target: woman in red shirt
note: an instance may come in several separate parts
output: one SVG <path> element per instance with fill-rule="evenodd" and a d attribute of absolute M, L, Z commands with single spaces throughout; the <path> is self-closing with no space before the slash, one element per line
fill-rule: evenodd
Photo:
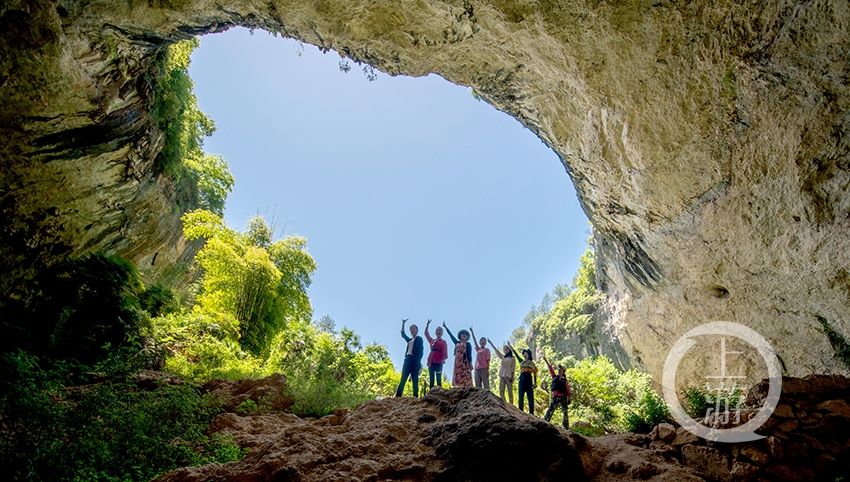
<path fill-rule="evenodd" d="M 436 338 L 431 337 L 429 331 L 429 326 L 432 320 L 428 319 L 426 323 L 425 332 L 425 336 L 429 343 L 431 349 L 427 360 L 427 364 L 429 372 L 429 390 L 433 388 L 435 383 L 435 378 L 438 386 L 442 387 L 442 372 L 444 363 L 448 357 L 446 341 L 442 339 L 443 333 L 443 328 L 438 326 L 435 331 Z"/>

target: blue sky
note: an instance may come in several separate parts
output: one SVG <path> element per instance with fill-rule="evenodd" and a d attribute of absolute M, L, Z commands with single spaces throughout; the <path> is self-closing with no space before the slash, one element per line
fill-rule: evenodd
<path fill-rule="evenodd" d="M 303 234 L 318 265 L 310 291 L 315 320 L 326 314 L 360 334 L 364 343 L 376 341 L 388 347 L 396 365 L 400 366 L 404 345 L 398 333 L 402 317 L 423 326 L 426 318 L 447 322 L 454 332 L 472 324 L 478 335 L 504 341 L 529 309 L 557 283 L 571 280 L 589 230 L 569 178 L 556 155 L 518 121 L 471 96 L 471 92 L 434 75 L 422 78 L 379 76 L 370 82 L 355 63 L 347 74 L 339 70 L 340 56 L 262 32 L 237 29 L 203 38 L 192 59 L 191 72 L 201 109 L 215 120 L 218 131 L 206 141 L 205 149 L 226 158 L 237 182 L 226 206 L 226 222 L 241 230 L 250 217 L 260 212 L 277 225 L 277 235 Z"/>

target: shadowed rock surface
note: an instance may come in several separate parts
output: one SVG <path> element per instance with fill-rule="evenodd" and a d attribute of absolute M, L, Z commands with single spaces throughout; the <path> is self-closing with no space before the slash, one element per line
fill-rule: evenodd
<path fill-rule="evenodd" d="M 705 479 L 715 481 L 765 480 L 800 481 L 822 480 L 829 481 L 846 480 L 850 475 L 850 465 L 846 462 L 850 457 L 850 404 L 850 377 L 813 375 L 802 378 L 784 377 L 782 394 L 778 405 L 769 419 L 755 432 L 766 437 L 752 442 L 732 444 L 707 442 L 679 428 L 675 429 L 671 426 L 660 425 L 647 437 L 642 439 L 642 446 L 662 452 L 699 472 Z M 763 381 L 749 390 L 745 405 L 755 409 L 760 408 L 767 393 L 767 382 Z"/>

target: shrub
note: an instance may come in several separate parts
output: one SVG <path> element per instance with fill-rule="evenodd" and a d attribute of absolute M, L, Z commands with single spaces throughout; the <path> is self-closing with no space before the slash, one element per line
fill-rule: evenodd
<path fill-rule="evenodd" d="M 178 299 L 173 289 L 157 284 L 147 288 L 139 297 L 141 308 L 145 311 L 152 317 L 160 316 L 176 312 L 180 307 Z"/>
<path fill-rule="evenodd" d="M 250 399 L 246 399 L 236 407 L 236 413 L 241 416 L 245 416 L 250 415 L 256 413 L 258 409 L 258 405 L 255 401 Z"/>
<path fill-rule="evenodd" d="M 73 359 L 85 364 L 94 363 L 108 352 L 107 346 L 113 349 L 129 345 L 140 346 L 139 331 L 147 319 L 140 305 L 139 294 L 143 291 L 138 272 L 131 263 L 119 257 L 97 253 L 84 257 L 65 260 L 44 271 L 32 282 L 33 298 L 17 303 L 12 313 L 4 312 L 4 331 L 18 335 L 4 339 L 8 350 L 23 348 L 31 352 L 54 359 Z"/>
<path fill-rule="evenodd" d="M 709 387 L 691 386 L 681 389 L 681 394 L 685 411 L 690 417 L 696 420 L 703 419 L 709 409 L 713 409 L 717 407 L 718 398 L 722 403 L 720 404 L 721 410 L 733 407 L 740 402 L 742 403 L 745 396 L 740 388 L 718 389 L 710 389 Z"/>
<path fill-rule="evenodd" d="M 210 437 L 205 434 L 213 416 L 222 411 L 218 400 L 211 396 L 201 395 L 196 387 L 188 384 L 159 386 L 151 390 L 140 389 L 130 378 L 116 374 L 105 380 L 98 377 L 78 380 L 68 365 L 61 363 L 46 364 L 42 369 L 43 360 L 21 351 L 3 356 L 0 403 L 1 413 L 14 415 L 0 420 L 0 459 L 4 475 L 14 480 L 148 480 L 167 470 L 183 466 L 235 460 L 244 453 L 231 438 L 219 435 Z"/>
<path fill-rule="evenodd" d="M 586 422 L 582 432 L 588 435 L 615 432 L 629 431 L 646 432 L 657 424 L 669 420 L 669 413 L 665 403 L 658 393 L 653 390 L 650 375 L 633 370 L 623 372 L 617 369 L 607 357 L 602 356 L 579 361 L 574 367 L 567 369 L 567 375 L 572 385 L 573 397 L 571 408 L 571 421 L 579 421 Z"/>
<path fill-rule="evenodd" d="M 373 399 L 379 395 L 390 395 L 398 382 L 399 375 L 394 368 L 385 347 L 378 345 L 361 346 L 359 339 L 351 330 L 344 328 L 337 334 L 319 331 L 314 325 L 291 324 L 275 341 L 275 348 L 269 361 L 269 367 L 278 366 L 283 368 L 288 380 L 287 387 L 288 394 L 294 401 L 292 410 L 296 415 L 318 417 L 332 413 L 333 409 L 352 407 Z"/>
<path fill-rule="evenodd" d="M 661 396 L 654 391 L 650 389 L 645 391 L 639 402 L 637 407 L 633 410 L 628 412 L 626 416 L 626 427 L 628 431 L 643 433 L 647 433 L 655 426 L 670 419 L 669 409 Z"/>
<path fill-rule="evenodd" d="M 296 415 L 304 417 L 320 417 L 330 414 L 336 409 L 356 406 L 374 398 L 374 396 L 345 383 L 337 383 L 331 380 L 321 380 L 314 377 L 289 379 L 287 389 L 288 393 L 294 400 L 292 411 Z"/>

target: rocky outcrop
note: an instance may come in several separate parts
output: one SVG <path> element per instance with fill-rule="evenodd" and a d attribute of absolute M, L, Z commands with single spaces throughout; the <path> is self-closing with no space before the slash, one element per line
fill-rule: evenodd
<path fill-rule="evenodd" d="M 568 333 L 564 336 L 550 340 L 545 346 L 550 348 L 555 352 L 575 357 L 576 361 L 591 357 L 602 356 L 607 356 L 618 369 L 625 371 L 632 368 L 632 363 L 628 354 L 620 342 L 619 336 L 609 321 L 608 315 L 604 308 L 595 311 L 590 315 L 591 319 L 587 328 L 578 333 Z M 532 332 L 528 338 L 528 345 L 534 349 L 542 345 Z"/>
<path fill-rule="evenodd" d="M 273 412 L 244 416 L 224 412 L 213 423 L 212 430 L 232 435 L 249 453 L 242 461 L 180 469 L 162 476 L 159 481 L 270 480 L 325 481 L 340 480 L 484 480 L 593 480 L 600 481 L 651 480 L 667 481 L 836 480 L 849 475 L 846 462 L 850 449 L 846 434 L 850 427 L 850 379 L 841 377 L 809 377 L 802 379 L 785 378 L 786 390 L 775 413 L 758 432 L 767 437 L 759 441 L 733 444 L 709 442 L 670 424 L 660 424 L 649 434 L 620 434 L 587 438 L 559 428 L 521 412 L 486 391 L 473 389 L 433 390 L 421 399 L 385 399 L 368 403 L 352 411 L 342 410 L 318 420 L 306 420 L 287 413 Z M 759 385 L 750 391 L 748 400 L 754 408 L 760 406 L 767 391 Z"/>
<path fill-rule="evenodd" d="M 286 411 L 291 407 L 293 402 L 291 398 L 285 394 L 286 378 L 281 374 L 273 374 L 267 377 L 256 380 L 249 379 L 236 381 L 224 380 L 213 380 L 203 385 L 203 390 L 217 397 L 222 403 L 223 408 L 229 412 L 274 411 Z M 248 409 L 244 404 L 251 401 Z"/>
<path fill-rule="evenodd" d="M 342 411 L 317 420 L 304 420 L 289 414 L 267 414 L 243 417 L 230 413 L 220 415 L 212 425 L 247 444 L 251 449 L 244 459 L 237 462 L 182 469 L 163 475 L 158 481 L 272 480 L 315 481 L 389 480 L 451 481 L 462 480 L 585 480 L 593 476 L 602 481 L 606 457 L 622 452 L 621 447 L 598 448 L 582 437 L 565 431 L 507 405 L 490 392 L 472 389 L 445 390 L 435 389 L 422 399 L 387 399 L 370 402 L 350 412 Z M 628 460 L 626 471 L 638 481 L 655 476 L 659 480 L 699 480 L 691 470 L 670 463 L 637 446 L 620 443 L 639 453 Z"/>
<path fill-rule="evenodd" d="M 594 226 L 600 277 L 608 297 L 610 321 L 635 364 L 658 376 L 668 348 L 687 328 L 719 318 L 743 323 L 763 334 L 777 350 L 788 375 L 848 371 L 850 328 L 850 116 L 850 6 L 843 0 L 756 2 L 707 1 L 598 2 L 454 1 L 415 2 L 239 0 L 185 0 L 138 2 L 51 0 L 13 0 L 0 7 L 0 102 L 5 107 L 0 115 L 0 164 L 0 210 L 5 221 L 0 252 L 7 281 L 55 255 L 105 249 L 123 254 L 147 269 L 178 259 L 183 252 L 172 184 L 151 171 L 163 138 L 150 121 L 150 94 L 144 75 L 157 51 L 173 41 L 238 25 L 266 29 L 369 63 L 390 74 L 420 75 L 435 73 L 472 89 L 493 105 L 518 119 L 558 153 Z"/>

